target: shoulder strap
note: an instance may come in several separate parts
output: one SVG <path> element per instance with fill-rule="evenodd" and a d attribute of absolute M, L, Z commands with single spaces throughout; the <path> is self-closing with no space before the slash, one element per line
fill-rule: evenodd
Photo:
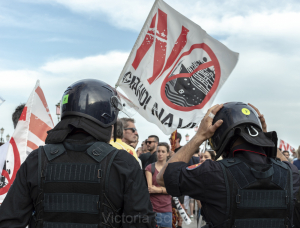
<path fill-rule="evenodd" d="M 225 159 L 217 161 L 218 162 L 222 163 L 226 168 L 227 166 L 227 168 L 238 164 L 241 163 L 241 160 L 237 158 L 225 158 Z"/>
<path fill-rule="evenodd" d="M 64 144 L 48 144 L 44 146 L 44 150 L 47 158 L 50 162 L 51 161 L 61 155 L 66 151 L 63 145 Z"/>
<path fill-rule="evenodd" d="M 155 162 L 153 163 L 151 163 L 151 169 L 152 177 L 154 175 L 155 171 Z"/>
<path fill-rule="evenodd" d="M 105 157 L 113 151 L 116 150 L 113 146 L 104 142 L 95 142 L 94 144 L 87 149 L 87 153 L 89 156 L 95 160 L 100 163 Z"/>
<path fill-rule="evenodd" d="M 107 171 L 105 175 L 106 175 L 105 180 L 105 191 L 108 192 L 108 185 L 109 177 L 111 166 L 115 157 L 119 151 L 118 149 L 114 148 L 113 147 L 114 151 L 113 155 L 112 155 L 110 160 L 107 166 Z"/>

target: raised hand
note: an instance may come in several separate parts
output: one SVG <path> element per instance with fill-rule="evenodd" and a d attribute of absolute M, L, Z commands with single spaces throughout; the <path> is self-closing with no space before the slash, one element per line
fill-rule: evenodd
<path fill-rule="evenodd" d="M 262 126 L 262 130 L 263 132 L 267 132 L 267 125 L 263 114 L 261 114 L 259 110 L 253 105 L 249 103 L 247 104 L 252 107 L 257 113 L 260 120 Z"/>
<path fill-rule="evenodd" d="M 200 136 L 203 141 L 209 138 L 211 138 L 217 129 L 219 127 L 220 127 L 223 122 L 223 120 L 219 120 L 213 125 L 212 126 L 213 119 L 216 114 L 223 106 L 223 104 L 219 105 L 217 104 L 209 109 L 204 117 L 201 122 L 198 130 L 196 134 L 199 138 Z"/>

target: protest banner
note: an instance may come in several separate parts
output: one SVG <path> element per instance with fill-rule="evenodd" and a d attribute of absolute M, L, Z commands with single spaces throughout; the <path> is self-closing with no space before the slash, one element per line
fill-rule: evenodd
<path fill-rule="evenodd" d="M 6 159 L 4 162 L 4 167 L 1 174 L 0 183 L 0 204 L 2 203 L 6 195 L 16 176 L 16 174 L 22 162 L 24 162 L 29 153 L 36 149 L 40 146 L 45 145 L 45 140 L 47 135 L 47 131 L 51 130 L 54 126 L 44 94 L 39 84 L 38 80 L 25 106 L 19 120 L 15 130 L 9 142 L 7 154 Z"/>
<path fill-rule="evenodd" d="M 150 122 L 154 123 L 166 134 L 170 134 L 177 129 L 194 128 L 211 106 L 214 99 L 224 83 L 234 68 L 238 60 L 238 53 L 233 52 L 224 45 L 210 36 L 198 25 L 176 11 L 168 5 L 163 0 L 156 0 L 153 6 L 124 67 L 116 84 L 124 91 L 127 96 L 135 105 L 139 107 L 138 112 Z"/>
<path fill-rule="evenodd" d="M 177 134 L 177 130 L 175 130 L 171 135 L 170 139 L 171 137 L 171 150 L 174 151 L 175 151 L 176 147 L 175 149 L 176 145 Z"/>
<path fill-rule="evenodd" d="M 288 143 L 283 140 L 280 140 L 279 148 L 283 151 L 288 151 L 292 153 L 295 152 L 295 149 Z"/>
<path fill-rule="evenodd" d="M 186 212 L 183 208 L 177 197 L 172 197 L 172 199 L 173 199 L 177 209 L 184 222 L 188 225 L 192 222 L 191 221 L 189 217 L 186 213 Z"/>

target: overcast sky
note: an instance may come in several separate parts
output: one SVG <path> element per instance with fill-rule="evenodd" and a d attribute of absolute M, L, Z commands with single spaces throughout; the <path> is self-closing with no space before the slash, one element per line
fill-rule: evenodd
<path fill-rule="evenodd" d="M 0 107 L 0 127 L 5 129 L 4 135 L 13 134 L 13 125 L 10 117 L 16 106 L 26 102 L 38 78 L 56 124 L 55 106 L 60 100 L 63 92 L 69 85 L 78 80 L 86 78 L 93 78 L 102 80 L 112 85 L 115 84 L 151 8 L 154 1 L 144 0 L 116 0 L 108 2 L 107 0 L 11 0 L 9 1 L 0 1 L 0 96 L 6 100 Z M 234 51 L 240 53 L 239 62 L 231 75 L 218 94 L 214 103 L 222 103 L 232 101 L 250 102 L 257 106 L 264 115 L 267 121 L 269 131 L 276 130 L 280 138 L 286 141 L 296 148 L 300 145 L 299 115 L 300 111 L 300 55 L 300 2 L 289 0 L 284 1 L 264 0 L 235 1 L 173 0 L 165 0 L 168 4 L 184 15 L 198 24 L 212 36 Z M 162 141 L 168 141 L 168 136 L 164 135 L 154 124 L 146 123 L 140 115 L 136 113 L 135 118 L 141 141 L 151 134 L 157 134 Z M 193 130 L 178 130 L 183 134 L 195 135 Z"/>

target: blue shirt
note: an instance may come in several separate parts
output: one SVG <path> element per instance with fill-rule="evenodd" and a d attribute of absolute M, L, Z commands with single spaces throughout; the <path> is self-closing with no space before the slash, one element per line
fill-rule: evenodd
<path fill-rule="evenodd" d="M 298 168 L 299 171 L 300 169 L 300 160 L 298 158 L 297 160 L 292 163 Z"/>

